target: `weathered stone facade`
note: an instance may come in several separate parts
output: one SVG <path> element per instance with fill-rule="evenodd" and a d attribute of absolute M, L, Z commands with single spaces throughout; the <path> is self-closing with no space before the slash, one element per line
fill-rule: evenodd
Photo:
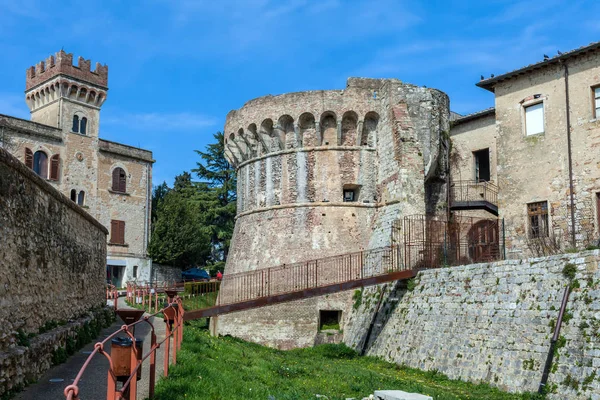
<path fill-rule="evenodd" d="M 52 322 L 75 320 L 93 308 L 101 308 L 105 302 L 106 228 L 91 216 L 7 152 L 0 148 L 0 235 L 2 242 L 0 249 L 0 384 L 0 395 L 9 388 L 38 377 L 40 372 L 48 368 L 51 354 L 62 339 L 52 336 L 32 339 L 41 352 L 33 352 L 19 344 L 17 337 L 37 333 L 40 327 Z"/>
<path fill-rule="evenodd" d="M 600 234 L 598 206 L 600 202 L 600 162 L 597 149 L 600 144 L 600 123 L 597 117 L 594 90 L 600 83 L 600 44 L 596 43 L 591 45 L 509 73 L 477 83 L 495 94 L 495 109 L 458 119 L 452 130 L 453 153 L 452 172 L 453 179 L 474 176 L 473 151 L 489 147 L 491 168 L 494 172 L 492 179 L 498 186 L 498 200 L 499 216 L 505 220 L 507 257 L 516 259 L 539 253 L 545 246 L 551 251 L 556 248 L 584 247 L 596 244 Z M 531 219 L 528 215 L 528 206 L 532 203 L 544 203 L 547 208 L 547 232 L 537 238 L 532 233 Z M 526 108 L 541 104 L 543 131 L 533 134 L 527 132 Z M 571 216 L 571 191 L 569 155 L 572 161 L 573 211 Z M 576 226 L 573 232 L 572 216 Z M 569 145 L 567 130 L 571 134 Z M 567 112 L 570 119 L 568 128 Z"/>
<path fill-rule="evenodd" d="M 90 71 L 90 61 L 79 57 L 78 66 L 73 66 L 73 56 L 62 51 L 26 71 L 26 100 L 31 112 L 32 122 L 0 114 L 0 136 L 3 146 L 24 163 L 36 164 L 38 151 L 47 157 L 39 174 L 49 183 L 83 207 L 111 231 L 111 221 L 122 221 L 124 225 L 124 238 L 115 243 L 112 231 L 108 238 L 107 271 L 113 283 L 120 287 L 129 280 L 148 281 L 151 276 L 151 261 L 147 256 L 147 245 L 149 238 L 153 159 L 150 151 L 108 141 L 99 138 L 100 109 L 106 99 L 108 87 L 108 67 L 97 64 L 94 71 Z M 113 190 L 113 172 L 118 168 L 123 169 L 126 191 Z"/>
<path fill-rule="evenodd" d="M 379 312 L 374 315 L 382 287 L 373 287 L 365 289 L 357 306 L 347 320 L 344 330 L 344 342 L 358 349 L 367 348 L 367 355 L 378 356 L 390 361 L 425 370 L 437 370 L 454 379 L 488 383 L 512 392 L 537 391 L 566 285 L 573 285 L 561 331 L 561 338 L 549 379 L 549 387 L 553 392 L 551 399 L 583 399 L 600 397 L 600 382 L 595 376 L 600 363 L 600 344 L 598 311 L 600 307 L 600 250 L 523 260 L 512 260 L 423 271 L 415 279 L 415 285 L 408 290 L 405 281 L 387 285 Z M 566 265 L 574 266 L 577 272 L 572 282 L 562 273 Z M 368 345 L 364 343 L 370 323 L 375 316 L 375 322 Z"/>
<path fill-rule="evenodd" d="M 305 92 L 263 97 L 250 101 L 240 109 L 229 113 L 226 122 L 226 156 L 237 169 L 238 213 L 220 296 L 228 296 L 227 274 L 265 268 L 366 249 L 391 245 L 391 224 L 403 215 L 433 213 L 446 201 L 445 176 L 447 169 L 445 138 L 449 128 L 448 97 L 440 91 L 405 84 L 397 80 L 350 78 L 346 90 Z M 220 317 L 218 333 L 231 334 L 282 348 L 313 345 L 317 337 L 319 310 L 342 310 L 342 322 L 351 302 L 349 292 L 269 307 Z M 344 198 L 345 192 L 353 191 L 354 199 Z"/>

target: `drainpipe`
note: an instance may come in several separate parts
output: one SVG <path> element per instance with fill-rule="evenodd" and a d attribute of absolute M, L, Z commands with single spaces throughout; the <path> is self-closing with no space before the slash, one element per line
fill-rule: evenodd
<path fill-rule="evenodd" d="M 565 312 L 570 292 L 570 284 L 565 289 L 562 302 L 561 307 L 551 342 L 550 348 L 544 368 L 542 378 L 538 390 L 538 394 L 544 394 L 550 371 L 552 366 L 554 355 L 556 348 L 556 344 L 559 338 L 563 317 Z"/>
<path fill-rule="evenodd" d="M 572 157 L 571 134 L 570 112 L 569 89 L 569 80 L 568 82 L 569 74 L 567 62 L 561 61 L 564 67 L 565 89 L 566 114 L 567 136 L 568 155 L 569 175 L 570 196 L 571 218 L 571 224 L 572 228 L 571 237 L 571 244 L 572 248 L 576 248 L 575 220 L 574 207 L 574 189 L 573 178 Z"/>

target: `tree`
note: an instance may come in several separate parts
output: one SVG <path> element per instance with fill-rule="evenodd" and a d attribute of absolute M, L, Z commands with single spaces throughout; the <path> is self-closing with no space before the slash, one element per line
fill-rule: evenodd
<path fill-rule="evenodd" d="M 215 143 L 209 144 L 204 152 L 196 150 L 202 161 L 197 163 L 197 168 L 192 170 L 203 182 L 205 190 L 196 194 L 205 201 L 209 201 L 212 205 L 208 211 L 206 222 L 211 231 L 211 241 L 215 249 L 214 262 L 226 261 L 234 226 L 234 220 L 236 212 L 236 179 L 235 170 L 227 161 L 224 156 L 224 136 L 220 131 L 214 134 Z"/>
<path fill-rule="evenodd" d="M 161 185 L 155 186 L 153 189 L 152 201 L 151 216 L 152 227 L 157 220 L 158 216 L 157 210 L 159 205 L 169 191 L 171 190 L 164 180 Z"/>
<path fill-rule="evenodd" d="M 157 202 L 156 218 L 149 247 L 149 255 L 157 262 L 184 268 L 199 265 L 205 265 L 211 254 L 211 230 L 203 224 L 203 215 L 206 211 L 198 202 L 192 201 L 190 197 L 193 193 L 193 185 L 189 179 L 186 184 L 185 174 L 176 177 L 176 182 L 180 183 L 177 188 L 168 191 L 161 200 Z"/>

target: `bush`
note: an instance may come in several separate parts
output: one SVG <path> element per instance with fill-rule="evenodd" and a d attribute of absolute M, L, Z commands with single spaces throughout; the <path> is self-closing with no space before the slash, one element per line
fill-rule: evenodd
<path fill-rule="evenodd" d="M 567 263 L 564 267 L 562 271 L 563 276 L 571 281 L 574 279 L 577 271 L 577 269 L 575 265 L 571 263 Z"/>

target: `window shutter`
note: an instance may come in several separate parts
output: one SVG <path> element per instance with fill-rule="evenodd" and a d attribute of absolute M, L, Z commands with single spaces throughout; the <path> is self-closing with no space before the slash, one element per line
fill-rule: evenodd
<path fill-rule="evenodd" d="M 119 191 L 125 193 L 126 193 L 126 178 L 125 171 L 121 169 L 120 168 L 119 185 Z"/>
<path fill-rule="evenodd" d="M 120 231 L 119 229 L 120 235 L 120 244 L 125 244 L 125 221 L 120 221 Z"/>
<path fill-rule="evenodd" d="M 50 180 L 58 181 L 59 177 L 59 169 L 60 159 L 58 154 L 51 156 L 50 171 Z"/>
<path fill-rule="evenodd" d="M 120 221 L 112 220 L 111 221 L 111 234 L 110 243 L 117 243 L 118 235 L 118 222 Z"/>
<path fill-rule="evenodd" d="M 113 170 L 112 177 L 112 190 L 115 191 L 119 191 L 119 174 L 120 168 L 116 168 Z"/>
<path fill-rule="evenodd" d="M 33 153 L 31 149 L 27 148 L 25 148 L 25 163 L 27 167 L 33 169 Z"/>

